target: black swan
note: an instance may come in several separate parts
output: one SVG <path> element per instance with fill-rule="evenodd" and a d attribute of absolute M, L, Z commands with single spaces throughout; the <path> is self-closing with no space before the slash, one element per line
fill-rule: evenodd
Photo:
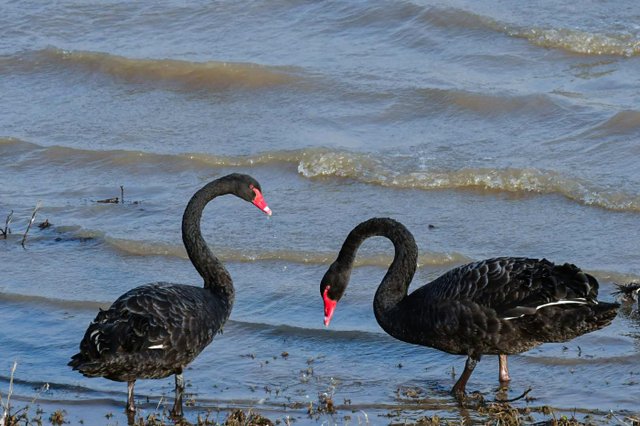
<path fill-rule="evenodd" d="M 88 377 L 104 377 L 111 380 L 128 382 L 128 394 L 127 411 L 135 413 L 134 396 L 134 384 L 136 379 L 153 379 L 162 378 L 175 374 L 175 401 L 171 413 L 177 417 L 182 416 L 182 397 L 184 389 L 183 370 L 211 341 L 229 317 L 234 300 L 234 289 L 231 277 L 221 261 L 215 257 L 209 249 L 201 233 L 200 222 L 204 208 L 213 198 L 227 194 L 232 194 L 254 204 L 269 216 L 271 211 L 263 197 L 260 184 L 250 176 L 241 174 L 230 174 L 209 183 L 195 193 L 190 200 L 184 212 L 182 222 L 182 236 L 184 245 L 192 263 L 204 280 L 204 287 L 160 282 L 139 286 L 123 294 L 106 310 L 101 310 L 88 328 L 80 344 L 80 352 L 72 357 L 68 365 Z"/>
<path fill-rule="evenodd" d="M 373 305 L 377 322 L 390 335 L 405 342 L 431 347 L 453 354 L 468 356 L 464 371 L 451 391 L 458 398 L 464 397 L 466 384 L 476 364 L 483 354 L 499 355 L 499 378 L 502 383 L 510 380 L 507 365 L 507 355 L 523 352 L 545 342 L 562 342 L 601 328 L 609 324 L 616 317 L 618 304 L 597 301 L 598 281 L 572 264 L 556 265 L 545 259 L 505 257 L 484 260 L 455 268 L 409 294 L 408 289 L 417 267 L 417 246 L 412 235 L 406 227 L 393 219 L 374 218 L 359 224 L 349 233 L 335 261 L 330 265 L 321 282 L 320 290 L 324 303 L 324 322 L 327 327 L 348 284 L 357 249 L 368 237 L 381 236 L 391 239 L 395 248 L 394 259 L 376 292 Z"/>

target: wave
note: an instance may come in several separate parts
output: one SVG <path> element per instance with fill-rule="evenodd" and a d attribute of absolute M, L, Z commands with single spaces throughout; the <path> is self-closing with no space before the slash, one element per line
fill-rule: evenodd
<path fill-rule="evenodd" d="M 501 33 L 511 37 L 524 39 L 536 46 L 545 48 L 565 50 L 572 53 L 586 55 L 608 55 L 628 57 L 640 55 L 640 40 L 637 34 L 629 32 L 593 32 L 576 29 L 518 25 L 502 21 L 470 11 L 453 7 L 431 6 L 421 6 L 411 3 L 395 3 L 393 7 L 372 5 L 368 3 L 364 6 L 350 4 L 337 9 L 332 5 L 333 11 L 342 17 L 334 23 L 339 31 L 349 28 L 366 28 L 375 29 L 386 28 L 397 29 L 392 37 L 405 42 L 412 46 L 416 45 L 423 46 L 432 42 L 425 35 L 424 24 L 434 27 L 453 30 L 457 33 L 464 31 L 485 31 Z"/>
<path fill-rule="evenodd" d="M 15 55 L 0 58 L 0 73 L 4 70 L 21 70 L 25 72 L 31 72 L 45 69 L 76 70 L 106 75 L 128 83 L 172 86 L 188 90 L 223 90 L 231 88 L 239 88 L 258 89 L 289 84 L 300 80 L 300 70 L 293 67 L 277 66 L 268 66 L 250 63 L 215 61 L 199 62 L 170 59 L 144 59 L 132 58 L 99 52 L 65 50 L 51 47 L 42 50 L 25 52 Z"/>
<path fill-rule="evenodd" d="M 56 227 L 57 233 L 64 236 L 55 236 L 56 241 L 85 241 L 89 239 L 101 240 L 112 249 L 128 255 L 143 256 L 163 256 L 180 258 L 187 260 L 188 256 L 184 247 L 181 243 L 172 244 L 160 242 L 135 240 L 109 237 L 102 232 L 74 226 Z M 284 250 L 254 251 L 244 249 L 240 250 L 228 248 L 218 247 L 215 255 L 225 262 L 246 263 L 250 262 L 263 261 L 269 262 L 274 261 L 314 265 L 327 265 L 334 261 L 337 254 L 333 252 L 326 252 L 291 250 Z M 462 264 L 470 261 L 470 259 L 458 253 L 441 253 L 430 251 L 426 251 L 418 257 L 418 266 L 441 266 Z M 394 257 L 390 255 L 361 254 L 355 261 L 355 267 L 369 266 L 388 267 L 391 263 Z"/>
<path fill-rule="evenodd" d="M 15 293 L 0 292 L 0 302 L 4 302 L 17 304 L 21 303 L 37 305 L 44 305 L 54 308 L 77 311 L 96 311 L 107 308 L 111 305 L 111 302 L 88 301 L 59 299 L 36 295 L 27 295 Z"/>
<path fill-rule="evenodd" d="M 240 329 L 249 333 L 256 333 L 269 335 L 279 337 L 296 336 L 296 338 L 310 338 L 325 341 L 334 341 L 339 340 L 354 343 L 388 342 L 394 340 L 381 330 L 377 331 L 353 330 L 344 330 L 320 328 L 311 328 L 296 326 L 285 324 L 273 324 L 234 320 L 228 320 L 227 324 L 227 328 L 235 328 Z"/>
<path fill-rule="evenodd" d="M 576 29 L 560 28 L 548 28 L 532 26 L 520 26 L 498 21 L 492 18 L 460 9 L 432 7 L 426 10 L 421 15 L 421 20 L 435 27 L 499 32 L 509 36 L 524 39 L 539 47 L 564 50 L 572 53 L 591 56 L 608 55 L 627 57 L 640 55 L 640 40 L 636 35 L 625 33 L 612 33 L 590 32 Z"/>
<path fill-rule="evenodd" d="M 640 40 L 630 35 L 624 34 L 609 34 L 593 33 L 579 30 L 567 29 L 532 28 L 526 29 L 513 28 L 506 31 L 507 35 L 525 39 L 537 46 L 548 48 L 553 48 L 565 50 L 570 52 L 585 55 L 608 55 L 628 57 L 640 55 Z"/>
<path fill-rule="evenodd" d="M 288 163 L 294 164 L 307 155 L 313 155 L 313 150 L 299 150 L 267 152 L 250 156 L 219 156 L 207 154 L 159 154 L 133 150 L 107 150 L 103 151 L 74 148 L 59 146 L 43 146 L 23 141 L 16 138 L 0 138 L 0 152 L 6 156 L 27 153 L 32 154 L 26 156 L 16 155 L 16 160 L 13 164 L 25 167 L 44 163 L 54 165 L 84 167 L 91 165 L 96 165 L 106 167 L 124 167 L 131 166 L 137 169 L 139 165 L 160 166 L 168 172 L 192 169 L 211 169 L 211 167 L 247 167 Z"/>
<path fill-rule="evenodd" d="M 251 332 L 266 333 L 278 335 L 290 335 L 316 337 L 323 339 L 334 339 L 338 338 L 353 341 L 354 339 L 366 341 L 375 338 L 380 338 L 384 339 L 387 337 L 381 332 L 354 330 L 332 330 L 328 331 L 322 328 L 310 328 L 281 324 L 272 324 L 259 322 L 245 321 L 231 319 L 227 321 L 226 328 L 232 327 L 237 328 Z M 85 311 L 96 312 L 100 309 L 106 309 L 113 303 L 109 301 L 92 301 L 70 300 L 54 298 L 36 295 L 27 295 L 15 293 L 4 292 L 0 292 L 0 303 L 38 305 L 45 306 L 56 309 L 61 309 L 78 312 Z"/>
<path fill-rule="evenodd" d="M 464 168 L 456 170 L 427 170 L 400 172 L 388 167 L 385 159 L 374 157 L 370 155 L 345 152 L 328 152 L 301 160 L 298 169 L 299 173 L 308 178 L 335 177 L 351 179 L 365 183 L 395 188 L 410 188 L 426 190 L 441 190 L 445 189 L 493 191 L 520 194 L 560 194 L 568 199 L 585 205 L 599 207 L 610 210 L 640 212 L 640 197 L 606 188 L 599 188 L 580 179 L 566 176 L 558 172 L 533 168 Z"/>
<path fill-rule="evenodd" d="M 217 248 L 215 254 L 225 262 L 236 262 L 240 263 L 260 261 L 277 261 L 301 264 L 322 265 L 329 264 L 335 260 L 336 253 L 330 252 L 324 253 L 287 250 L 271 250 L 267 252 L 244 250 L 223 249 Z M 142 241 L 105 237 L 105 241 L 113 248 L 130 255 L 152 256 L 167 256 L 188 259 L 186 251 L 182 245 Z M 418 267 L 428 265 L 432 266 L 451 265 L 464 263 L 470 259 L 458 253 L 444 253 L 428 252 L 419 256 Z M 355 266 L 369 266 L 388 267 L 393 260 L 393 256 L 387 255 L 363 255 L 356 259 Z"/>
<path fill-rule="evenodd" d="M 209 170 L 213 167 L 239 167 L 248 168 L 258 166 L 289 165 L 296 168 L 299 175 L 311 179 L 332 178 L 347 179 L 377 186 L 406 189 L 435 190 L 470 190 L 492 192 L 502 192 L 525 195 L 536 194 L 559 194 L 572 201 L 585 205 L 616 211 L 640 212 L 640 195 L 623 192 L 613 188 L 604 187 L 554 171 L 534 168 L 426 168 L 415 164 L 415 155 L 390 155 L 365 153 L 323 148 L 308 148 L 296 150 L 273 151 L 247 156 L 218 156 L 206 154 L 159 154 L 122 150 L 96 151 L 56 146 L 46 147 L 24 142 L 14 138 L 0 138 L 0 156 L 3 161 L 10 161 L 12 167 L 30 168 L 44 164 L 83 167 L 93 165 L 99 167 L 132 167 L 138 173 L 143 165 L 160 166 L 164 172 L 178 172 L 195 168 Z M 637 112 L 624 112 L 622 117 L 627 125 L 637 126 Z"/>
<path fill-rule="evenodd" d="M 523 114 L 531 121 L 531 115 L 540 115 L 547 119 L 550 115 L 559 113 L 564 107 L 557 98 L 544 94 L 516 95 L 507 93 L 493 94 L 463 90 L 435 88 L 424 88 L 416 91 L 404 101 L 393 105 L 385 111 L 383 118 L 394 120 L 405 120 L 409 117 L 416 116 L 420 118 L 427 114 L 438 113 L 451 109 L 489 117 L 505 116 L 512 120 L 514 115 Z"/>
<path fill-rule="evenodd" d="M 600 139 L 614 135 L 637 135 L 640 131 L 640 111 L 626 110 L 617 113 L 603 123 L 598 125 L 592 129 L 589 130 L 583 135 L 592 139 Z"/>

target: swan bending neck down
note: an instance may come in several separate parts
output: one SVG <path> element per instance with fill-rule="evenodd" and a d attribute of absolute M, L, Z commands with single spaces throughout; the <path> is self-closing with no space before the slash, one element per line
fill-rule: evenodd
<path fill-rule="evenodd" d="M 335 261 L 330 265 L 321 282 L 320 289 L 324 304 L 324 323 L 328 326 L 337 305 L 347 287 L 358 247 L 369 237 L 382 236 L 392 240 L 395 250 L 394 259 L 376 292 L 373 303 L 375 316 L 380 326 L 390 335 L 405 342 L 432 347 L 449 353 L 467 356 L 465 369 L 451 391 L 459 398 L 463 397 L 469 377 L 483 354 L 499 355 L 499 378 L 502 383 L 510 380 L 507 364 L 507 355 L 523 352 L 545 342 L 563 342 L 608 325 L 616 317 L 618 304 L 597 301 L 598 281 L 572 264 L 555 265 L 547 260 L 516 257 L 500 257 L 468 264 L 452 269 L 430 283 L 408 294 L 408 288 L 416 270 L 418 250 L 414 238 L 407 228 L 397 221 L 387 218 L 373 218 L 359 224 L 349 233 Z"/>
<path fill-rule="evenodd" d="M 183 241 L 190 260 L 204 280 L 204 287 L 158 282 L 137 287 L 123 294 L 106 310 L 101 310 L 88 328 L 80 344 L 80 352 L 73 356 L 68 364 L 88 377 L 104 377 L 111 380 L 128 382 L 127 412 L 135 413 L 133 388 L 136 379 L 150 379 L 163 378 L 175 373 L 175 401 L 171 414 L 177 417 L 182 416 L 182 397 L 184 389 L 183 370 L 211 341 L 229 317 L 234 301 L 234 289 L 230 275 L 220 260 L 213 255 L 203 238 L 200 227 L 203 210 L 210 201 L 219 196 L 231 194 L 252 203 L 269 216 L 271 212 L 263 197 L 260 184 L 251 176 L 240 174 L 231 174 L 208 183 L 193 195 L 184 212 L 182 222 L 182 233 Z"/>

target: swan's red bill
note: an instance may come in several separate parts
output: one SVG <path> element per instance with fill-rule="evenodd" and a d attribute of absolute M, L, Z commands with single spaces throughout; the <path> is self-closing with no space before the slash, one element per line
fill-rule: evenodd
<path fill-rule="evenodd" d="M 272 211 L 271 210 L 264 199 L 264 198 L 261 192 L 256 188 L 252 186 L 251 187 L 252 191 L 255 193 L 255 197 L 252 202 L 255 205 L 261 210 L 270 216 L 272 215 Z"/>
<path fill-rule="evenodd" d="M 327 286 L 323 292 L 324 310 L 324 326 L 328 326 L 334 313 L 337 303 L 337 301 L 333 300 L 328 296 L 328 292 L 331 286 Z"/>

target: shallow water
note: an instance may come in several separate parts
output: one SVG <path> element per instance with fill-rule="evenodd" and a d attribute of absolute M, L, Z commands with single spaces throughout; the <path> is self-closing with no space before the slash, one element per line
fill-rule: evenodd
<path fill-rule="evenodd" d="M 104 2 L 5 3 L 0 14 L 0 223 L 13 210 L 12 234 L 0 243 L 0 394 L 6 395 L 12 363 L 17 360 L 15 399 L 29 402 L 45 382 L 51 387 L 37 396 L 46 409 L 64 408 L 72 421 L 100 422 L 110 411 L 121 422 L 126 386 L 101 379 L 85 379 L 65 365 L 97 310 L 134 286 L 159 280 L 200 285 L 180 241 L 180 219 L 187 200 L 205 182 L 231 172 L 248 172 L 260 181 L 274 216 L 268 219 L 238 199 L 219 198 L 206 209 L 202 230 L 211 247 L 226 263 L 237 287 L 236 303 L 229 324 L 186 373 L 195 404 L 188 414 L 232 407 L 256 407 L 272 418 L 294 417 L 297 424 L 387 422 L 436 414 L 455 421 L 464 416 L 447 392 L 463 367 L 463 358 L 393 340 L 380 329 L 372 314 L 372 295 L 392 258 L 392 244 L 379 238 L 364 243 L 350 287 L 329 329 L 323 329 L 319 281 L 351 227 L 372 216 L 393 216 L 413 231 L 421 251 L 415 285 L 423 284 L 456 265 L 493 256 L 521 255 L 577 264 L 601 280 L 601 299 L 613 300 L 614 284 L 640 279 L 640 247 L 636 231 L 640 217 L 640 85 L 640 7 L 634 2 L 584 2 L 577 6 L 543 3 L 442 1 L 376 2 L 226 2 L 209 4 Z M 530 387 L 531 401 L 518 401 L 519 406 L 550 406 L 562 412 L 640 414 L 640 319 L 636 308 L 626 304 L 610 327 L 563 344 L 545 345 L 511 359 L 513 380 L 507 397 L 516 397 Z M 173 381 L 141 381 L 136 388 L 145 414 L 171 402 Z M 497 386 L 496 357 L 484 357 L 468 386 L 493 399 Z M 336 415 L 307 416 L 308 406 L 326 392 L 339 407 Z M 30 230 L 24 249 L 20 242 L 36 202 L 42 202 L 35 223 L 48 219 L 54 227 Z M 96 201 L 120 196 L 123 185 L 125 204 L 103 204 Z M 403 396 L 403 389 L 419 388 L 418 400 Z"/>

